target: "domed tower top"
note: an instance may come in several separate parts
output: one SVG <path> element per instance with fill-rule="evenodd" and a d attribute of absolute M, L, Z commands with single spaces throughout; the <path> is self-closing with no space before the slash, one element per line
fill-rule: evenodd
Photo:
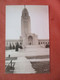
<path fill-rule="evenodd" d="M 24 4 L 24 8 L 22 12 L 22 16 L 24 17 L 28 17 L 29 15 L 27 8 L 26 8 Z"/>

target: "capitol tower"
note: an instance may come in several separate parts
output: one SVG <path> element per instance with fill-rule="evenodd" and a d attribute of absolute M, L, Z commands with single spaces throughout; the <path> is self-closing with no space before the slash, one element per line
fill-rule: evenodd
<path fill-rule="evenodd" d="M 38 44 L 37 34 L 36 36 L 36 34 L 32 34 L 31 31 L 31 22 L 30 18 L 29 13 L 26 7 L 24 5 L 24 8 L 22 12 L 21 21 L 21 35 L 23 40 L 23 44 L 24 46 L 27 45 L 31 45 Z"/>
<path fill-rule="evenodd" d="M 28 41 L 27 40 L 28 34 L 32 33 L 31 32 L 31 28 L 30 17 L 28 11 L 24 5 L 24 8 L 22 12 L 21 21 L 21 35 L 23 39 L 23 43 L 24 45 L 29 43 L 27 43 Z"/>

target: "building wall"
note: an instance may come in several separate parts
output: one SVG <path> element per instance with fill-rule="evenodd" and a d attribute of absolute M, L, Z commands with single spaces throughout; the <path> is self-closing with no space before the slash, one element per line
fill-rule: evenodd
<path fill-rule="evenodd" d="M 6 44 L 5 45 L 6 49 L 9 49 L 11 44 L 12 48 L 14 44 L 15 48 L 17 43 L 18 43 L 20 47 L 21 43 L 23 44 L 23 41 L 19 40 L 6 40 Z M 42 46 L 40 47 L 46 47 L 44 46 L 49 45 L 49 40 L 47 39 L 40 39 L 42 40 L 38 40 L 38 45 Z M 34 45 L 34 44 L 33 43 L 33 45 Z M 22 46 L 23 46 L 23 45 L 22 44 Z"/>
<path fill-rule="evenodd" d="M 49 40 L 47 39 L 40 39 L 42 40 L 38 40 L 38 45 L 41 45 L 42 47 L 46 47 L 44 46 L 49 45 Z"/>
<path fill-rule="evenodd" d="M 16 47 L 17 42 L 20 46 L 21 42 L 21 40 L 6 40 L 5 47 L 7 49 L 9 49 L 11 45 L 12 49 L 14 45 Z"/>

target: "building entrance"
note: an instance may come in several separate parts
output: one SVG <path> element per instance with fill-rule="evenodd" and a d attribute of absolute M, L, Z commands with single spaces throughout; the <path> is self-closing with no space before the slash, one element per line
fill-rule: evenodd
<path fill-rule="evenodd" d="M 30 36 L 28 38 L 28 43 L 29 45 L 33 45 L 33 38 L 34 37 Z"/>

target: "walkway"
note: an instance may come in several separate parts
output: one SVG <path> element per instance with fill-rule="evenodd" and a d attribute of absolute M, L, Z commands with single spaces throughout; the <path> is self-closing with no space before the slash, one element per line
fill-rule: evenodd
<path fill-rule="evenodd" d="M 36 73 L 35 69 L 33 69 L 32 64 L 29 62 L 40 62 L 47 61 L 51 60 L 47 57 L 48 58 L 39 59 L 41 58 L 34 58 L 30 59 L 32 58 L 28 59 L 25 57 L 33 57 L 40 56 L 44 56 L 48 55 L 49 56 L 49 48 L 43 48 L 36 46 L 38 47 L 34 46 L 29 47 L 29 46 L 25 49 L 22 50 L 18 49 L 20 50 L 16 52 L 15 50 L 8 50 L 6 51 L 6 55 L 4 56 L 8 57 L 9 54 L 11 57 L 17 57 L 17 60 L 13 60 L 14 63 L 15 61 L 15 67 L 14 65 L 15 68 L 14 73 L 18 73 L 19 75 L 19 73 L 23 74 L 21 73 L 25 74 L 23 73 L 27 74 L 30 73 L 28 74 L 32 73 Z"/>
<path fill-rule="evenodd" d="M 15 68 L 14 73 L 26 73 L 24 74 L 29 73 L 35 73 L 37 72 L 33 69 L 31 64 L 29 60 L 24 57 L 18 57 L 18 58 L 15 64 Z"/>

